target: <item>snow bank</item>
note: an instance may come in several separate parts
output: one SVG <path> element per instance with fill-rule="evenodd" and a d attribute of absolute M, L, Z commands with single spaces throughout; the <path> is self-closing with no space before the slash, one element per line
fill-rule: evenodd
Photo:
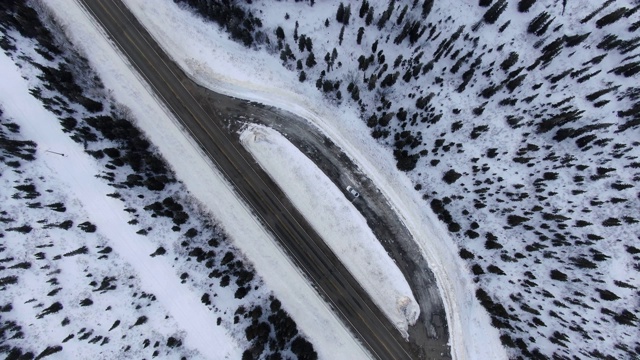
<path fill-rule="evenodd" d="M 318 127 L 347 153 L 376 184 L 398 213 L 421 248 L 437 279 L 446 310 L 451 340 L 452 356 L 457 359 L 503 359 L 508 357 L 500 342 L 498 331 L 490 325 L 489 316 L 474 296 L 476 288 L 471 279 L 471 275 L 465 264 L 457 254 L 458 248 L 448 233 L 413 187 L 409 178 L 397 170 L 391 153 L 369 137 L 369 130 L 359 118 L 357 110 L 344 105 L 338 108 L 327 103 L 310 82 L 301 84 L 294 73 L 283 68 L 277 58 L 263 52 L 253 52 L 230 40 L 227 34 L 211 23 L 206 23 L 190 12 L 182 9 L 171 1 L 148 3 L 131 0 L 123 0 L 129 8 L 177 63 L 197 82 L 216 91 L 282 108 L 299 115 Z M 292 6 L 280 2 L 278 6 Z"/>
<path fill-rule="evenodd" d="M 421 311 L 405 278 L 367 225 L 366 220 L 335 185 L 318 167 L 283 136 L 274 130 L 264 126 L 250 125 L 242 132 L 241 141 L 263 168 L 278 184 L 292 202 L 296 206 L 333 251 L 391 321 L 406 337 L 408 326 L 415 323 Z"/>
<path fill-rule="evenodd" d="M 125 59 L 115 49 L 101 29 L 76 1 L 49 0 L 45 2 L 72 41 L 84 54 L 118 102 L 129 107 L 139 126 L 173 168 L 177 177 L 202 204 L 216 204 L 207 209 L 223 224 L 225 230 L 252 263 L 267 285 L 281 301 L 283 306 L 310 340 L 321 358 L 345 357 L 351 359 L 364 359 L 370 357 L 299 272 L 295 266 L 281 250 L 272 238 L 253 217 L 244 203 L 240 202 L 231 187 L 195 143 L 184 133 L 182 128 Z M 219 352 L 214 358 L 221 357 Z"/>

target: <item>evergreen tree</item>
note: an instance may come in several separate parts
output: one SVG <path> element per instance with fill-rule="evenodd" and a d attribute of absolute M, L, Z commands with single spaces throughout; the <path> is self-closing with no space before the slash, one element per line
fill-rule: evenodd
<path fill-rule="evenodd" d="M 359 17 L 362 18 L 367 14 L 369 7 L 369 3 L 367 0 L 363 0 L 362 3 L 362 4 L 359 10 Z"/>
<path fill-rule="evenodd" d="M 299 51 L 302 52 L 304 51 L 306 43 L 306 37 L 304 34 L 300 36 L 298 42 Z"/>
<path fill-rule="evenodd" d="M 357 37 L 357 44 L 360 45 L 361 45 L 362 38 L 364 33 L 364 27 L 360 27 L 358 30 Z"/>
<path fill-rule="evenodd" d="M 486 23 L 490 24 L 494 24 L 502 13 L 503 13 L 507 6 L 507 1 L 505 0 L 498 0 L 494 5 L 489 8 L 485 14 L 484 13 L 483 19 Z"/>
<path fill-rule="evenodd" d="M 520 0 L 518 4 L 518 11 L 521 12 L 528 12 L 531 7 L 536 1 L 537 0 Z"/>
<path fill-rule="evenodd" d="M 308 68 L 312 68 L 313 67 L 317 64 L 315 58 L 314 53 L 312 52 L 310 52 L 308 57 L 307 58 L 305 63 Z"/>
<path fill-rule="evenodd" d="M 305 43 L 307 51 L 311 52 L 313 49 L 312 39 L 309 37 L 307 37 L 305 41 Z"/>
<path fill-rule="evenodd" d="M 342 45 L 344 35 L 344 31 L 345 27 L 344 24 L 341 28 L 339 35 L 339 45 Z"/>
<path fill-rule="evenodd" d="M 372 6 L 370 6 L 366 16 L 365 23 L 368 26 L 370 26 L 373 20 L 374 10 Z"/>
<path fill-rule="evenodd" d="M 427 18 L 431 11 L 433 6 L 434 0 L 426 0 L 423 2 L 422 9 L 422 18 L 425 19 Z"/>
<path fill-rule="evenodd" d="M 339 5 L 336 15 L 336 19 L 339 23 L 343 23 L 344 13 L 345 15 L 345 9 L 343 4 L 342 1 Z"/>
<path fill-rule="evenodd" d="M 405 16 L 408 10 L 408 5 L 405 5 L 398 18 L 396 21 L 396 24 L 399 25 L 403 22 Z"/>
<path fill-rule="evenodd" d="M 625 8 L 627 7 L 622 7 L 609 14 L 606 15 L 596 21 L 596 27 L 599 28 L 609 25 L 619 20 L 629 9 Z"/>
<path fill-rule="evenodd" d="M 551 15 L 547 12 L 543 11 L 532 20 L 529 25 L 527 29 L 528 32 L 537 36 L 540 36 L 544 34 L 554 19 L 551 19 Z"/>
<path fill-rule="evenodd" d="M 345 25 L 348 25 L 350 20 L 351 10 L 351 5 L 349 4 L 345 9 L 342 23 Z"/>
<path fill-rule="evenodd" d="M 512 66 L 518 61 L 519 57 L 518 53 L 514 52 L 511 52 L 507 58 L 502 62 L 500 66 L 502 70 L 506 72 Z"/>

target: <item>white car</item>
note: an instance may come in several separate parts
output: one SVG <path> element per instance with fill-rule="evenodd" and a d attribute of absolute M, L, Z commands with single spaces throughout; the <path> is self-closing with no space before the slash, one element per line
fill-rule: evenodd
<path fill-rule="evenodd" d="M 347 186 L 346 188 L 348 192 L 354 196 L 354 198 L 358 198 L 360 195 L 358 191 L 354 188 L 351 186 Z"/>

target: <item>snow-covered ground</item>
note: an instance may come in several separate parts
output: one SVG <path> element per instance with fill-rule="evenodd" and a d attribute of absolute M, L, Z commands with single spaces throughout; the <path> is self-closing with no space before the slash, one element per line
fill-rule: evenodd
<path fill-rule="evenodd" d="M 114 336 L 119 333 L 108 330 L 112 325 L 109 319 L 120 319 L 124 326 L 132 326 L 137 320 L 131 317 L 130 300 L 124 283 L 106 296 L 97 296 L 86 284 L 91 280 L 84 280 L 88 276 L 98 280 L 113 274 L 115 284 L 132 275 L 132 293 L 143 290 L 154 295 L 158 302 L 139 314 L 150 319 L 151 329 L 147 329 L 147 337 L 157 332 L 166 337 L 173 335 L 179 336 L 195 358 L 239 358 L 243 351 L 223 327 L 213 326 L 216 322 L 214 314 L 201 305 L 200 299 L 192 292 L 184 290 L 170 263 L 148 256 L 158 248 L 151 240 L 132 232 L 121 201 L 104 195 L 113 191 L 105 182 L 95 176 L 99 171 L 94 161 L 62 131 L 54 114 L 44 109 L 41 102 L 30 95 L 27 83 L 14 63 L 4 54 L 0 54 L 0 100 L 5 116 L 17 122 L 24 137 L 37 143 L 38 156 L 28 173 L 6 171 L 2 178 L 7 182 L 17 178 L 14 183 L 28 181 L 30 177 L 43 179 L 47 192 L 53 192 L 66 205 L 64 220 L 90 219 L 98 229 L 95 234 L 86 234 L 80 230 L 72 231 L 35 229 L 19 255 L 25 260 L 32 259 L 33 253 L 56 243 L 55 253 L 43 256 L 54 258 L 87 245 L 93 255 L 101 256 L 94 248 L 112 247 L 114 252 L 110 261 L 91 260 L 79 255 L 72 257 L 65 256 L 62 262 L 36 263 L 42 266 L 17 287 L 10 287 L 11 292 L 2 294 L 5 301 L 11 301 L 16 308 L 19 322 L 25 321 L 29 324 L 28 339 L 42 338 L 53 344 L 60 343 L 76 325 L 81 325 L 87 317 L 93 319 L 95 335 Z M 58 275 L 62 293 L 71 294 L 79 304 L 83 298 L 92 298 L 93 306 L 84 308 L 79 305 L 58 315 L 61 321 L 66 315 L 73 324 L 69 330 L 59 327 L 58 322 L 34 320 L 42 309 L 28 304 L 32 296 L 49 292 L 44 285 L 45 273 Z M 23 224 L 36 224 L 37 216 L 41 216 L 55 224 L 51 210 L 44 210 L 49 214 L 33 215 L 34 210 L 27 211 L 21 210 L 20 201 L 3 192 L 3 209 L 13 209 L 12 214 Z M 65 358 L 91 358 L 88 348 L 70 342 L 64 346 L 61 356 Z M 22 241 L 17 233 L 8 232 L 5 242 Z M 121 344 L 115 341 L 115 348 L 108 350 L 116 358 Z M 31 344 L 44 349 L 44 343 Z M 11 184 L 4 184 L 3 189 L 11 189 Z M 38 304 L 46 299 L 36 297 Z M 112 311 L 104 311 L 109 306 Z"/>
<path fill-rule="evenodd" d="M 414 236 L 428 260 L 437 279 L 445 305 L 451 337 L 452 355 L 456 358 L 500 359 L 506 357 L 504 349 L 500 343 L 498 331 L 490 325 L 490 319 L 475 297 L 475 287 L 467 268 L 457 254 L 458 249 L 443 226 L 428 207 L 412 189 L 411 181 L 403 174 L 398 172 L 392 155 L 369 137 L 369 130 L 361 120 L 357 109 L 348 104 L 338 107 L 329 104 L 310 82 L 300 84 L 296 75 L 284 68 L 278 59 L 262 52 L 251 52 L 239 44 L 230 40 L 228 35 L 209 23 L 169 1 L 152 5 L 136 1 L 124 1 L 127 5 L 167 52 L 198 82 L 216 91 L 264 103 L 285 109 L 299 115 L 318 127 L 347 153 L 374 181 L 389 200 Z M 333 18 L 335 9 L 330 7 L 314 8 L 313 16 L 318 19 Z M 287 6 L 295 7 L 289 3 L 280 3 L 278 9 L 282 12 L 287 12 Z"/>
<path fill-rule="evenodd" d="M 275 130 L 262 126 L 248 125 L 242 133 L 241 141 L 263 168 L 278 184 L 287 196 L 311 224 L 343 263 L 397 328 L 407 336 L 408 325 L 414 325 L 421 311 L 405 278 L 368 227 L 365 219 L 335 185 L 318 167 L 283 136 Z"/>
<path fill-rule="evenodd" d="M 353 359 L 368 358 L 367 354 L 289 260 L 272 239 L 252 216 L 250 212 L 236 197 L 231 188 L 195 144 L 188 139 L 179 126 L 135 74 L 132 69 L 114 49 L 99 28 L 77 3 L 60 0 L 44 2 L 65 30 L 70 39 L 86 56 L 116 100 L 129 108 L 138 125 L 171 165 L 177 176 L 186 186 L 190 193 L 204 205 L 224 227 L 226 232 L 234 239 L 234 243 L 247 257 L 268 286 L 282 302 L 283 306 L 313 343 L 316 350 L 321 358 L 335 358 L 337 354 Z"/>

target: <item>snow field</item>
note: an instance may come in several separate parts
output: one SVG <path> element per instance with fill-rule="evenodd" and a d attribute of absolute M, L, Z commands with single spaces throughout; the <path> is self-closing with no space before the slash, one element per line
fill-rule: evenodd
<path fill-rule="evenodd" d="M 68 37 L 84 54 L 118 102 L 129 107 L 139 126 L 153 144 L 157 146 L 161 154 L 171 165 L 177 176 L 189 190 L 223 225 L 227 234 L 233 238 L 235 244 L 251 261 L 256 270 L 281 301 L 284 307 L 311 341 L 321 358 L 335 358 L 336 354 L 346 355 L 351 359 L 363 359 L 369 356 L 307 282 L 272 239 L 253 217 L 246 205 L 240 202 L 230 186 L 200 150 L 185 134 L 185 130 L 181 128 L 141 80 L 122 56 L 117 52 L 101 30 L 76 2 L 71 3 L 61 0 L 52 0 L 45 3 L 58 21 L 64 27 Z"/>

